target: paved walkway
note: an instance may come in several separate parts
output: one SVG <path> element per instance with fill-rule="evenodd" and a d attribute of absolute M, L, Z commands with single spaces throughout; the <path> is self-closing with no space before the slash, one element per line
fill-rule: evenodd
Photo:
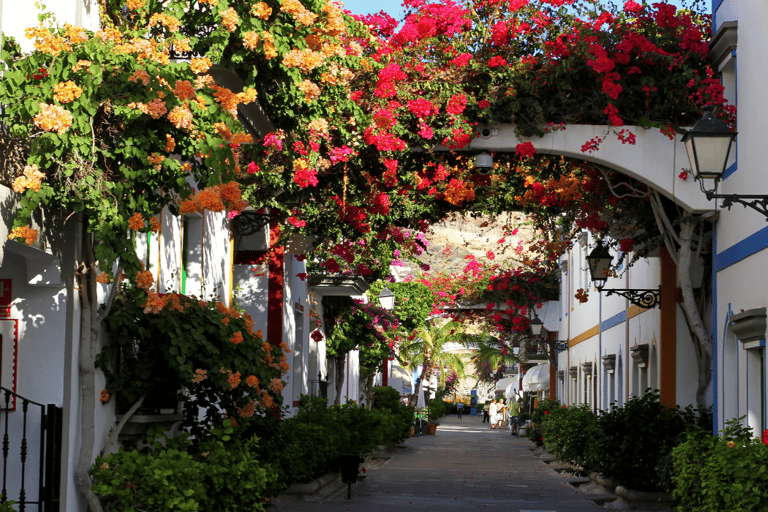
<path fill-rule="evenodd" d="M 455 416 L 443 418 L 435 436 L 418 436 L 410 438 L 394 453 L 387 453 L 363 465 L 366 470 L 363 480 L 352 485 L 352 498 L 347 500 L 347 486 L 336 481 L 312 496 L 281 496 L 269 510 L 273 512 L 335 511 L 372 512 L 399 510 L 417 511 L 454 510 L 472 510 L 516 512 L 572 512 L 605 511 L 604 504 L 616 498 L 610 494 L 588 494 L 575 489 L 589 480 L 558 473 L 548 461 L 552 458 L 540 450 L 535 450 L 529 438 L 513 438 L 508 430 L 492 430 L 477 417 L 466 415 L 459 421 Z"/>

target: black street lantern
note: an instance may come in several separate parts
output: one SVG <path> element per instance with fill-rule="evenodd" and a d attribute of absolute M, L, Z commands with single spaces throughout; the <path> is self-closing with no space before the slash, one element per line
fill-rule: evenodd
<path fill-rule="evenodd" d="M 394 310 L 396 297 L 394 293 L 385 286 L 381 291 L 378 297 L 380 303 L 383 308 L 389 311 Z"/>
<path fill-rule="evenodd" d="M 660 287 L 656 289 L 604 289 L 605 284 L 609 275 L 613 259 L 608 248 L 603 245 L 602 241 L 598 241 L 597 245 L 593 251 L 586 257 L 592 280 L 599 292 L 605 291 L 607 296 L 616 294 L 626 298 L 633 304 L 646 309 L 650 309 L 660 304 Z"/>
<path fill-rule="evenodd" d="M 611 268 L 613 258 L 610 253 L 609 249 L 602 244 L 602 241 L 598 241 L 597 246 L 593 250 L 586 258 L 592 281 L 596 283 L 596 287 L 600 290 L 604 286 Z"/>
<path fill-rule="evenodd" d="M 737 134 L 729 129 L 725 122 L 715 116 L 712 107 L 707 107 L 704 115 L 682 139 L 687 151 L 693 174 L 694 180 L 711 179 L 718 181 L 722 178 L 725 171 L 732 143 Z"/>
<path fill-rule="evenodd" d="M 538 338 L 541 334 L 543 326 L 543 322 L 534 311 L 535 317 L 531 320 L 530 325 L 531 331 L 534 337 Z"/>
<path fill-rule="evenodd" d="M 716 194 L 717 185 L 724 175 L 732 143 L 737 134 L 729 129 L 724 121 L 715 117 L 711 107 L 706 110 L 704 115 L 683 138 L 691 165 L 694 177 L 699 183 L 708 200 L 717 199 L 723 199 L 722 206 L 729 209 L 736 203 L 750 208 L 762 214 L 768 219 L 768 195 L 748 194 Z M 714 188 L 708 191 L 704 186 L 703 179 L 714 179 Z"/>

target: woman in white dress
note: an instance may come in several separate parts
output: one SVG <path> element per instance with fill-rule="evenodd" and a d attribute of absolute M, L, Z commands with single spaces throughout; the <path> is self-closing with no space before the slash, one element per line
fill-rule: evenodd
<path fill-rule="evenodd" d="M 495 398 L 491 402 L 489 409 L 491 429 L 495 429 L 495 426 L 498 420 L 498 405 Z"/>

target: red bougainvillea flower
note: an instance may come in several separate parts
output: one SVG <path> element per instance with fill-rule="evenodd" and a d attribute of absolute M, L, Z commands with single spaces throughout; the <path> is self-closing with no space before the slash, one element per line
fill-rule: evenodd
<path fill-rule="evenodd" d="M 312 332 L 311 337 L 314 341 L 319 342 L 323 340 L 323 334 L 318 330 L 316 330 Z"/>
<path fill-rule="evenodd" d="M 528 141 L 517 145 L 516 148 L 516 153 L 519 157 L 524 158 L 531 157 L 537 153 L 535 148 L 532 143 Z"/>
<path fill-rule="evenodd" d="M 765 429 L 762 434 L 762 440 L 763 444 L 768 445 L 768 429 Z"/>
<path fill-rule="evenodd" d="M 633 250 L 634 246 L 634 239 L 630 238 L 625 238 L 619 242 L 619 249 L 623 252 L 630 252 Z"/>

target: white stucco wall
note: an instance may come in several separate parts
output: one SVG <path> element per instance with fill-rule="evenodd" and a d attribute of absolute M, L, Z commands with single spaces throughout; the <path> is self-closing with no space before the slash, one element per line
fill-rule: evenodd
<path fill-rule="evenodd" d="M 768 426 L 766 415 L 766 356 L 764 347 L 745 350 L 732 331 L 729 321 L 731 315 L 745 310 L 768 307 L 768 290 L 765 269 L 768 264 L 768 234 L 764 215 L 736 206 L 730 210 L 721 210 L 715 226 L 716 236 L 714 261 L 715 277 L 713 283 L 715 294 L 713 321 L 715 342 L 714 380 L 715 392 L 715 432 L 723 427 L 726 420 L 747 415 L 747 423 L 758 434 Z M 765 56 L 768 51 L 768 4 L 741 0 L 728 0 L 714 3 L 718 7 L 714 14 L 717 29 L 727 22 L 737 22 L 737 48 L 724 56 L 721 65 L 727 96 L 738 108 L 735 171 L 720 184 L 719 192 L 741 194 L 768 194 L 768 181 L 765 177 L 765 156 L 768 144 L 764 135 L 768 126 L 764 113 L 766 103 L 764 85 L 768 79 L 768 67 L 765 63 Z"/>

